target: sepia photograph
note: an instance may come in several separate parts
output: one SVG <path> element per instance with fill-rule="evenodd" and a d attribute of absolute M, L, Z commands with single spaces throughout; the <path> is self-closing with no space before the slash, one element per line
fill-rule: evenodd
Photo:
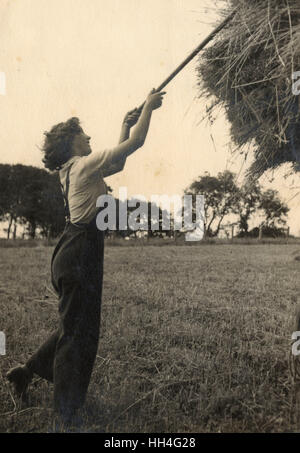
<path fill-rule="evenodd" d="M 157 447 L 199 448 L 198 434 L 249 433 L 300 433 L 300 4 L 297 0 L 0 0 L 0 426 L 0 433 L 101 433 L 104 447 L 130 449 Z M 133 434 L 151 436 L 144 443 Z"/>

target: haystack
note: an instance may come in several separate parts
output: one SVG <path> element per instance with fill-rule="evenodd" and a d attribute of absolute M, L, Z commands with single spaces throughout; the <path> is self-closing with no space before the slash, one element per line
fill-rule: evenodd
<path fill-rule="evenodd" d="M 251 148 L 254 152 L 254 158 L 249 170 L 249 176 L 257 178 L 269 169 L 274 169 L 284 163 L 291 163 L 295 171 L 300 171 L 300 112 L 299 97 L 292 93 L 293 73 L 300 70 L 300 0 L 228 0 L 228 5 L 221 15 L 227 15 L 237 8 L 237 13 L 232 21 L 219 34 L 213 44 L 200 55 L 198 68 L 200 95 L 212 99 L 207 111 L 214 119 L 215 111 L 221 106 L 225 108 L 227 117 L 231 124 L 231 136 L 239 151 L 247 154 Z"/>

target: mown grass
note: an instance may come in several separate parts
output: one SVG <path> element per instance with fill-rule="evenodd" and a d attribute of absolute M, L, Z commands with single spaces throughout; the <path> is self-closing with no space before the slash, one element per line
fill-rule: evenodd
<path fill-rule="evenodd" d="M 294 237 L 293 236 L 280 238 L 268 238 L 266 237 L 261 239 L 255 238 L 242 238 L 234 237 L 233 239 L 221 238 L 207 238 L 197 242 L 190 242 L 186 241 L 185 234 L 182 234 L 175 239 L 166 237 L 162 238 L 158 237 L 148 238 L 135 238 L 131 236 L 127 240 L 118 236 L 114 237 L 110 237 L 106 239 L 106 247 L 134 247 L 155 246 L 159 247 L 172 245 L 179 246 L 200 246 L 200 247 L 214 244 L 219 245 L 268 245 L 273 244 L 278 245 L 283 244 L 298 245 L 300 248 L 300 238 Z M 24 247 L 28 248 L 37 247 L 54 247 L 59 239 L 52 238 L 48 240 L 39 238 L 35 239 L 8 239 L 0 238 L 0 248 L 15 248 Z"/>
<path fill-rule="evenodd" d="M 82 414 L 85 421 L 82 431 L 101 432 L 166 432 L 285 432 L 298 430 L 293 418 L 292 389 L 288 364 L 294 313 L 300 288 L 300 263 L 294 259 L 298 246 L 278 244 L 221 246 L 212 244 L 206 247 L 191 246 L 147 247 L 107 247 L 105 254 L 105 273 L 100 344 L 85 409 Z M 30 390 L 30 400 L 27 406 L 17 402 L 4 378 L 6 371 L 13 365 L 24 362 L 57 325 L 57 302 L 51 291 L 49 276 L 49 266 L 52 249 L 48 247 L 30 248 L 2 248 L 0 254 L 0 329 L 7 334 L 7 356 L 1 356 L 0 395 L 0 432 L 48 432 L 51 428 L 53 387 L 45 381 L 36 378 Z"/>

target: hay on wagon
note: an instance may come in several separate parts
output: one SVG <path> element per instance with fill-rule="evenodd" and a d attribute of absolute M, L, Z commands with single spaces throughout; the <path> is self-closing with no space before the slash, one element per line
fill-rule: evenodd
<path fill-rule="evenodd" d="M 212 102 L 208 108 L 209 113 L 213 118 L 215 109 L 221 106 L 225 108 L 227 117 L 231 124 L 231 136 L 239 151 L 247 155 L 251 148 L 254 152 L 254 159 L 248 171 L 249 176 L 259 178 L 267 169 L 274 169 L 284 163 L 291 163 L 294 170 L 300 171 L 300 118 L 299 97 L 292 93 L 293 74 L 300 69 L 300 0 L 228 0 L 227 7 L 222 9 L 222 14 L 227 15 L 238 9 L 235 17 L 217 37 L 213 44 L 200 55 L 198 68 L 200 96 L 212 98 Z"/>

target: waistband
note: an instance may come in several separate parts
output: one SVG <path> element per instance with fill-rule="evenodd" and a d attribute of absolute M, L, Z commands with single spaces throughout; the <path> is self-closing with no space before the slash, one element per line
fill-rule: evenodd
<path fill-rule="evenodd" d="M 88 223 L 74 223 L 69 220 L 66 221 L 65 229 L 67 229 L 71 228 L 75 230 L 89 231 L 102 232 L 97 228 L 96 221 L 96 217 L 95 217 Z"/>

